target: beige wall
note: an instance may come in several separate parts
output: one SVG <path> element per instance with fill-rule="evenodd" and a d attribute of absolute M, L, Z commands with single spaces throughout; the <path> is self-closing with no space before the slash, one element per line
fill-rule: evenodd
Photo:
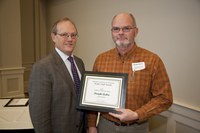
<path fill-rule="evenodd" d="M 27 93 L 28 84 L 28 80 L 31 69 L 33 63 L 46 55 L 46 16 L 45 12 L 46 8 L 43 8 L 46 2 L 45 0 L 0 0 L 0 16 L 1 20 L 0 23 L 0 97 L 9 97 L 24 96 L 24 92 Z"/>
<path fill-rule="evenodd" d="M 21 52 L 21 28 L 20 21 L 21 23 L 20 16 L 20 4 L 19 0 L 11 0 L 3 1 L 5 0 L 0 0 L 0 68 L 7 68 L 20 67 L 22 66 L 21 57 L 22 59 Z"/>
<path fill-rule="evenodd" d="M 112 18 L 116 13 L 124 11 L 133 13 L 135 15 L 139 29 L 139 33 L 137 40 L 138 45 L 150 50 L 160 55 L 166 65 L 171 81 L 173 89 L 175 103 L 200 111 L 200 96 L 199 98 L 200 90 L 200 82 L 199 78 L 200 72 L 199 70 L 200 66 L 200 61 L 198 53 L 200 49 L 200 14 L 200 0 L 150 0 L 152 1 L 144 0 L 71 0 L 50 0 L 48 3 L 47 13 L 48 31 L 55 20 L 61 17 L 67 16 L 74 20 L 77 25 L 79 32 L 79 38 L 75 53 L 84 60 L 87 70 L 92 70 L 92 66 L 95 59 L 98 54 L 115 46 L 114 45 L 111 39 L 110 30 L 110 22 Z"/>
<path fill-rule="evenodd" d="M 20 0 L 0 0 L 0 19 L 1 17 L 0 24 L 0 98 L 5 97 L 22 97 L 24 96 L 24 92 L 23 79 L 24 69 L 22 66 L 22 44 L 21 37 L 22 39 L 21 32 L 21 23 L 20 4 Z"/>

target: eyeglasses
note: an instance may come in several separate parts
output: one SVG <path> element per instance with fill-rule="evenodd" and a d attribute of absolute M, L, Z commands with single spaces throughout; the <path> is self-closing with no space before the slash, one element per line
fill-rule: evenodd
<path fill-rule="evenodd" d="M 78 38 L 78 34 L 76 33 L 72 33 L 71 35 L 67 33 L 59 33 L 61 34 L 57 33 L 56 34 L 62 37 L 67 38 L 72 37 L 70 38 L 74 39 Z"/>
<path fill-rule="evenodd" d="M 127 26 L 120 28 L 121 27 L 112 27 L 111 31 L 115 33 L 121 32 L 119 31 L 122 29 L 123 32 L 130 32 L 130 30 L 136 28 L 134 27 Z"/>

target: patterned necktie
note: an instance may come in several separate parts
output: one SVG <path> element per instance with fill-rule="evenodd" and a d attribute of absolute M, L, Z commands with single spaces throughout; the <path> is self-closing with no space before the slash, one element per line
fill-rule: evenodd
<path fill-rule="evenodd" d="M 78 73 L 76 67 L 74 63 L 74 61 L 73 57 L 69 56 L 68 59 L 70 61 L 71 65 L 71 70 L 73 77 L 76 89 L 77 96 L 78 94 L 79 96 L 80 88 L 80 79 L 78 75 Z"/>
<path fill-rule="evenodd" d="M 80 90 L 80 79 L 78 75 L 78 73 L 76 67 L 74 63 L 74 61 L 73 57 L 69 56 L 68 59 L 70 61 L 71 65 L 71 70 L 73 77 L 76 89 L 76 93 L 78 97 L 79 96 Z M 82 121 L 84 117 L 84 112 L 80 111 L 80 121 Z"/>

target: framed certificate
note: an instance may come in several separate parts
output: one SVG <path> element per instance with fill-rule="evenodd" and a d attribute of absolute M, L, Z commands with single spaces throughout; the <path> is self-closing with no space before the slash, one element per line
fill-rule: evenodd
<path fill-rule="evenodd" d="M 26 106 L 28 105 L 28 100 L 30 99 L 26 98 L 12 98 L 7 102 L 9 103 L 5 104 L 5 107 L 13 107 Z"/>
<path fill-rule="evenodd" d="M 115 112 L 116 107 L 117 108 L 124 108 L 125 106 L 126 94 L 126 90 L 128 74 L 122 73 L 114 73 L 100 72 L 96 72 L 86 71 L 82 77 L 81 84 L 81 91 L 78 104 L 78 108 L 80 109 L 97 111 L 104 112 Z"/>

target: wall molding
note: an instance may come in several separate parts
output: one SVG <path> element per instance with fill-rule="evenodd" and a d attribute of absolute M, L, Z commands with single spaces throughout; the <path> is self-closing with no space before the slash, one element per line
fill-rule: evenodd
<path fill-rule="evenodd" d="M 5 98 L 20 97 L 24 97 L 24 84 L 23 86 L 24 82 L 23 79 L 24 69 L 26 68 L 22 67 L 16 67 L 14 68 L 0 68 L 0 98 Z"/>
<path fill-rule="evenodd" d="M 28 84 L 30 73 L 31 75 L 32 65 L 35 63 L 33 62 L 26 62 L 22 64 L 25 68 L 24 73 L 24 92 L 27 93 L 28 93 Z"/>
<path fill-rule="evenodd" d="M 162 116 L 166 118 L 167 120 L 167 129 L 166 133 L 176 133 L 177 131 L 177 124 L 180 124 L 188 128 L 194 129 L 194 131 L 200 131 L 200 111 L 197 106 L 195 108 L 191 106 L 184 106 L 183 104 L 176 102 L 166 111 L 161 113 L 160 116 Z"/>

